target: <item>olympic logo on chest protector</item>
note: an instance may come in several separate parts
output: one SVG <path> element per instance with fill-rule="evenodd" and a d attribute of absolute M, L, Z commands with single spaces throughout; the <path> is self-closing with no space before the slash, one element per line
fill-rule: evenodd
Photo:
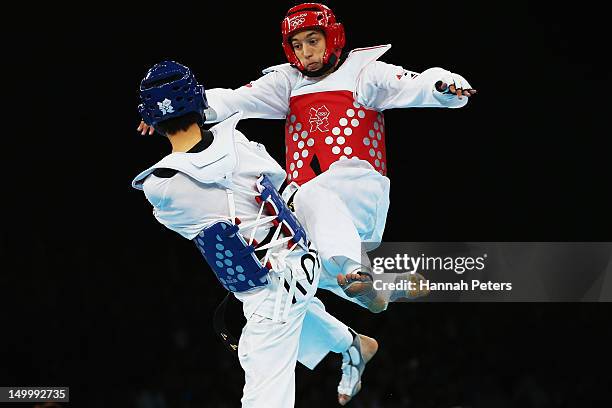
<path fill-rule="evenodd" d="M 310 133 L 317 131 L 324 132 L 328 132 L 329 130 L 328 128 L 329 124 L 328 120 L 330 113 L 329 109 L 324 105 L 317 108 L 313 107 L 310 108 L 310 115 L 309 122 L 311 125 Z"/>

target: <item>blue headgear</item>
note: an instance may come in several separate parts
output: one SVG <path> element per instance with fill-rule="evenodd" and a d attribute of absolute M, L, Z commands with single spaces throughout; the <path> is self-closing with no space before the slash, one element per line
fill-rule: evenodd
<path fill-rule="evenodd" d="M 202 118 L 199 124 L 203 126 L 204 118 L 204 111 L 208 106 L 203 85 L 198 85 L 195 77 L 188 67 L 173 61 L 164 61 L 153 66 L 147 73 L 145 77 L 141 82 L 139 91 L 141 103 L 138 108 L 143 120 L 147 125 L 155 127 L 160 122 L 194 112 L 198 113 Z"/>

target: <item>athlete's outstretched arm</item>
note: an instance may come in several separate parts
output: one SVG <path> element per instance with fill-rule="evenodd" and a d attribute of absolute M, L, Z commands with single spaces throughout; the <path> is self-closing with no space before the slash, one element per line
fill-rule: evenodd
<path fill-rule="evenodd" d="M 389 64 L 379 61 L 375 61 L 364 68 L 364 70 L 359 79 L 356 94 L 358 102 L 368 107 L 379 110 L 383 110 L 395 108 L 422 107 L 438 107 L 457 108 L 466 105 L 469 97 L 476 93 L 467 80 L 460 75 L 441 68 L 430 68 L 419 74 L 395 65 Z"/>
<path fill-rule="evenodd" d="M 210 108 L 207 112 L 206 123 L 220 122 L 234 113 L 239 111 L 243 113 L 243 118 L 284 119 L 289 111 L 289 99 L 291 90 L 290 81 L 286 74 L 280 71 L 272 71 L 254 81 L 235 90 L 231 89 L 217 88 L 207 90 L 206 94 Z"/>

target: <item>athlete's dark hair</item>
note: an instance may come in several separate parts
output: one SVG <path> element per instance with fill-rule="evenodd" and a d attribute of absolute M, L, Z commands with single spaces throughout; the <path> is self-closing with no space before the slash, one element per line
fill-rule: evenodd
<path fill-rule="evenodd" d="M 184 115 L 164 121 L 158 123 L 156 129 L 160 133 L 166 135 L 171 135 L 176 133 L 180 131 L 186 131 L 192 124 L 197 123 L 200 119 L 200 115 L 195 112 L 191 112 Z"/>

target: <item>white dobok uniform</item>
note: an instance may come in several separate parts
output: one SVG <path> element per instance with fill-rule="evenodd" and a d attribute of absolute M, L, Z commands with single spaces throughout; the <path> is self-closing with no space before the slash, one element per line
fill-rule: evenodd
<path fill-rule="evenodd" d="M 210 122 L 222 120 L 237 111 L 243 112 L 245 118 L 285 119 L 286 168 L 288 181 L 294 182 L 285 191 L 287 196 L 296 184 L 302 186 L 295 197 L 296 214 L 319 249 L 324 266 L 319 287 L 331 290 L 340 296 L 349 299 L 337 284 L 336 274 L 347 271 L 345 262 L 362 263 L 361 243 L 365 249 L 372 249 L 381 242 L 388 210 L 390 181 L 386 176 L 385 124 L 382 111 L 394 108 L 423 107 L 438 107 L 457 108 L 466 105 L 468 97 L 462 99 L 435 91 L 435 83 L 440 80 L 450 83 L 454 80 L 463 80 L 464 86 L 469 87 L 468 83 L 458 75 L 441 68 L 431 68 L 419 74 L 377 60 L 392 46 L 385 45 L 353 50 L 335 72 L 323 77 L 308 77 L 286 63 L 263 70 L 264 76 L 238 89 L 210 89 L 205 92 L 210 106 L 206 119 Z"/>
<path fill-rule="evenodd" d="M 234 294 L 243 304 L 243 310 L 247 321 L 240 338 L 238 352 L 241 365 L 245 372 L 245 384 L 242 402 L 243 407 L 290 407 L 294 405 L 295 383 L 294 367 L 297 359 L 312 369 L 330 350 L 341 352 L 347 349 L 353 340 L 346 326 L 327 313 L 321 301 L 314 297 L 320 274 L 319 268 L 311 261 L 307 266 L 308 270 L 303 269 L 302 256 L 308 252 L 298 246 L 291 251 L 286 244 L 270 248 L 268 259 L 273 269 L 268 274 L 268 285 Z M 263 174 L 267 175 L 277 189 L 285 178 L 285 172 L 266 151 L 263 145 L 248 141 L 244 135 L 235 129 L 240 113 L 211 128 L 214 139 L 209 147 L 198 153 L 172 153 L 136 177 L 132 183 L 135 188 L 143 190 L 148 201 L 153 205 L 155 218 L 162 224 L 191 241 L 205 228 L 220 220 L 240 219 L 241 234 L 247 242 L 254 228 L 242 230 L 243 227 L 261 218 L 260 205 L 255 201 L 257 180 Z M 258 226 L 253 238 L 260 243 L 273 227 L 271 221 Z M 153 172 L 161 168 L 177 170 L 176 174 L 168 178 L 157 177 Z M 297 283 L 307 290 L 305 294 L 295 289 Z M 283 288 L 283 280 L 287 282 L 291 292 Z M 295 295 L 295 304 L 290 300 Z"/>

